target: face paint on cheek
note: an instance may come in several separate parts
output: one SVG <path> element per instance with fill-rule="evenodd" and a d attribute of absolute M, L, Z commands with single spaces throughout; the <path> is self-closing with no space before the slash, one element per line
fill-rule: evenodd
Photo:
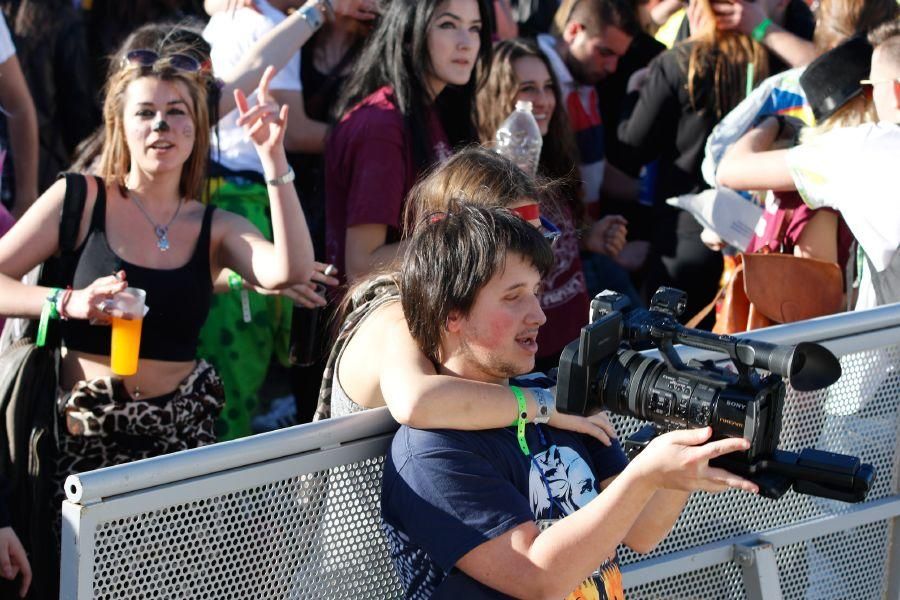
<path fill-rule="evenodd" d="M 194 129 L 193 125 L 186 125 L 182 130 L 182 134 L 184 137 L 193 138 L 194 136 Z"/>

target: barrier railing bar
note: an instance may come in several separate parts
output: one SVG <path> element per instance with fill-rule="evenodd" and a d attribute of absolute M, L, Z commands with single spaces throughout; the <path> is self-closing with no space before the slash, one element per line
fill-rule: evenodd
<path fill-rule="evenodd" d="M 900 516 L 900 496 L 893 496 L 868 503 L 856 505 L 847 512 L 827 516 L 771 530 L 738 536 L 687 549 L 667 555 L 646 559 L 621 567 L 624 586 L 631 587 L 651 583 L 681 574 L 699 570 L 735 560 L 734 546 L 747 546 L 762 542 L 768 543 L 776 548 L 817 538 L 840 531 Z"/>
<path fill-rule="evenodd" d="M 805 521 L 801 523 L 785 526 L 759 533 L 757 537 L 777 547 L 783 546 L 829 535 L 837 532 L 870 524 L 879 521 L 890 519 L 900 515 L 900 495 L 856 505 L 849 511 L 834 514 Z"/>
<path fill-rule="evenodd" d="M 385 407 L 339 418 L 296 426 L 264 434 L 216 444 L 188 451 L 161 456 L 71 476 L 65 482 L 67 498 L 71 502 L 89 504 L 104 498 L 255 464 L 266 461 L 318 450 L 393 432 L 398 427 Z"/>
<path fill-rule="evenodd" d="M 892 521 L 891 526 L 892 530 L 890 546 L 890 559 L 887 566 L 888 572 L 888 580 L 886 597 L 895 599 L 900 598 L 900 518 L 895 517 Z"/>

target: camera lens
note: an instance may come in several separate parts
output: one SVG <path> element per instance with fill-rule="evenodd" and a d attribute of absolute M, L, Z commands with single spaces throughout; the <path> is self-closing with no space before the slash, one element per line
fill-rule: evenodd
<path fill-rule="evenodd" d="M 632 350 L 619 350 L 616 354 L 601 363 L 594 385 L 594 392 L 602 405 L 614 413 L 630 415 L 639 419 L 651 421 L 664 430 L 712 426 L 715 437 L 746 437 L 751 440 L 752 452 L 762 450 L 760 440 L 777 440 L 781 425 L 771 421 L 772 390 L 764 389 L 757 393 L 744 387 L 722 381 L 718 384 L 697 374 L 670 369 L 660 360 L 649 358 Z"/>

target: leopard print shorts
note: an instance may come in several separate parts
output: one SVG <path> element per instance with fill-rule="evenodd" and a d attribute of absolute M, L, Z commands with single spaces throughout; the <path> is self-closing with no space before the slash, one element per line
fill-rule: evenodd
<path fill-rule="evenodd" d="M 224 388 L 214 368 L 202 359 L 172 394 L 144 400 L 133 400 L 120 377 L 104 377 L 80 382 L 69 392 L 60 393 L 58 404 L 58 454 L 54 482 L 58 497 L 54 500 L 57 512 L 64 497 L 63 483 L 68 475 L 211 444 L 216 441 L 214 426 L 224 405 Z"/>

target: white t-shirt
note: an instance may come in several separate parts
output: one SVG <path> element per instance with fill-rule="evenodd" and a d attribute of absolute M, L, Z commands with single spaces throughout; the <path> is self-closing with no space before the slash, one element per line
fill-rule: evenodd
<path fill-rule="evenodd" d="M 1 13 L 0 16 L 0 64 L 5 63 L 10 58 L 15 55 L 16 51 L 7 25 L 5 19 Z"/>
<path fill-rule="evenodd" d="M 202 35 L 212 46 L 211 56 L 214 72 L 225 75 L 241 61 L 257 41 L 287 17 L 265 0 L 256 0 L 260 13 L 248 8 L 222 11 L 212 16 Z M 252 142 L 245 138 L 244 130 L 236 124 L 239 111 L 233 110 L 220 120 L 218 126 L 218 136 L 213 132 L 211 158 L 228 169 L 236 171 L 252 171 L 262 174 L 262 166 Z M 300 75 L 300 55 L 298 51 L 274 77 L 270 85 L 270 91 L 302 91 Z M 255 91 L 248 99 L 252 106 L 256 96 Z"/>
<path fill-rule="evenodd" d="M 888 122 L 834 130 L 807 144 L 802 144 L 788 151 L 788 161 L 795 184 L 805 202 L 812 208 L 830 207 L 839 211 L 862 249 L 878 271 L 883 271 L 889 264 L 900 244 L 900 159 L 900 126 Z M 870 275 L 865 267 L 856 309 L 872 308 L 875 297 Z"/>

